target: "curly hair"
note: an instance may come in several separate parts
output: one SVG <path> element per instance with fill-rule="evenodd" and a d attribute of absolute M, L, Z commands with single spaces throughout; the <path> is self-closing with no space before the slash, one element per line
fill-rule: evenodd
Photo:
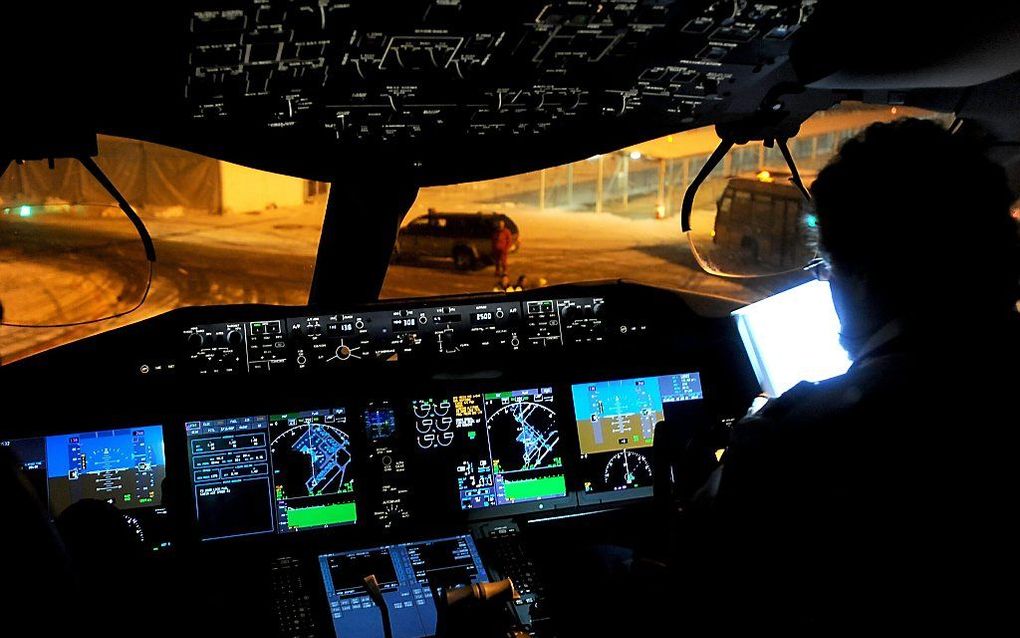
<path fill-rule="evenodd" d="M 896 313 L 946 308 L 948 315 L 963 312 L 1012 312 L 1017 299 L 1019 271 L 1017 225 L 1010 213 L 1014 199 L 1003 168 L 986 157 L 979 145 L 951 133 L 933 121 L 912 118 L 873 125 L 843 144 L 838 153 L 820 173 L 811 188 L 819 224 L 819 242 L 837 271 L 868 279 L 873 291 Z"/>

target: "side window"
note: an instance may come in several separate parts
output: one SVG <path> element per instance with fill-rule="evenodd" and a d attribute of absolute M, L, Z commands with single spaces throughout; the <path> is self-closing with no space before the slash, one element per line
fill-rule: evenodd
<path fill-rule="evenodd" d="M 789 200 L 787 203 L 787 227 L 789 232 L 795 235 L 800 233 L 801 227 L 802 201 L 798 199 L 799 200 Z"/>
<path fill-rule="evenodd" d="M 732 205 L 732 196 L 727 195 L 722 198 L 719 207 L 719 213 L 729 213 Z"/>
<path fill-rule="evenodd" d="M 469 227 L 465 229 L 465 234 L 478 239 L 488 239 L 494 234 L 496 227 L 496 222 L 483 219 L 479 219 L 479 220 L 472 222 Z"/>
<path fill-rule="evenodd" d="M 404 232 L 410 235 L 424 235 L 429 224 L 429 219 L 426 215 L 413 220 L 405 227 Z"/>
<path fill-rule="evenodd" d="M 775 199 L 774 208 L 772 214 L 772 226 L 774 235 L 778 237 L 784 237 L 788 223 L 791 200 L 779 198 Z"/>
<path fill-rule="evenodd" d="M 752 214 L 756 217 L 760 215 L 769 215 L 772 213 L 773 205 L 773 200 L 769 195 L 755 194 L 752 199 Z"/>

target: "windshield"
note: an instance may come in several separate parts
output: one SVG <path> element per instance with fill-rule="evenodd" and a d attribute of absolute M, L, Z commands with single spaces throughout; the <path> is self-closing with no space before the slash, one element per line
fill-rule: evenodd
<path fill-rule="evenodd" d="M 97 163 L 139 214 L 154 240 L 158 258 L 146 302 L 132 313 L 110 320 L 56 328 L 0 327 L 0 355 L 5 363 L 74 340 L 183 306 L 250 303 L 307 304 L 329 184 L 268 173 L 150 143 L 100 136 Z M 51 169 L 45 161 L 11 165 L 0 181 L 0 295 L 5 323 L 60 324 L 86 321 L 131 308 L 139 299 L 149 272 L 136 231 L 108 193 L 75 160 L 57 160 Z"/>
<path fill-rule="evenodd" d="M 683 194 L 720 142 L 712 126 L 660 138 L 574 163 L 500 179 L 422 189 L 402 227 L 382 294 L 386 297 L 416 296 L 526 288 L 582 280 L 622 278 L 748 303 L 790 286 L 810 257 L 806 250 L 767 250 L 765 246 L 792 244 L 799 239 L 792 224 L 781 238 L 770 224 L 747 224 L 735 213 L 742 208 L 739 201 L 729 219 L 716 221 L 717 207 L 733 197 L 752 199 L 751 187 L 737 188 L 733 180 L 757 178 L 765 170 L 774 174 L 752 196 L 768 203 L 764 217 L 780 219 L 787 209 L 801 211 L 801 196 L 780 173 L 787 168 L 779 149 L 755 143 L 734 147 L 696 192 L 691 237 L 710 242 L 717 233 L 719 250 L 739 255 L 741 246 L 760 241 L 763 247 L 756 255 L 764 263 L 780 257 L 784 268 L 761 269 L 755 274 L 787 273 L 781 276 L 738 279 L 707 274 L 681 232 L 679 217 Z M 819 170 L 845 141 L 870 124 L 908 116 L 931 117 L 920 110 L 848 103 L 811 117 L 788 146 L 799 167 L 806 173 Z M 505 250 L 497 246 L 497 215 L 514 225 Z"/>
<path fill-rule="evenodd" d="M 385 298 L 521 289 L 581 280 L 622 278 L 719 297 L 740 303 L 755 301 L 790 285 L 790 276 L 737 280 L 705 274 L 681 233 L 678 214 L 684 192 L 718 142 L 712 127 L 673 135 L 566 165 L 494 180 L 422 189 L 403 222 L 381 295 Z M 138 309 L 111 320 L 49 328 L 0 327 L 0 357 L 6 363 L 73 340 L 183 306 L 250 303 L 307 304 L 329 185 L 265 172 L 153 144 L 101 136 L 98 164 L 138 212 L 153 237 L 158 257 L 148 296 Z M 44 161 L 11 166 L 0 180 L 0 296 L 7 323 L 66 324 L 131 310 L 146 289 L 149 269 L 135 230 L 107 192 L 75 161 L 59 159 L 51 169 Z M 846 105 L 811 118 L 789 147 L 804 170 L 819 169 L 845 139 L 875 121 L 919 114 L 916 110 Z M 712 219 L 730 178 L 781 163 L 778 150 L 751 145 L 736 148 L 699 189 L 694 219 Z"/>

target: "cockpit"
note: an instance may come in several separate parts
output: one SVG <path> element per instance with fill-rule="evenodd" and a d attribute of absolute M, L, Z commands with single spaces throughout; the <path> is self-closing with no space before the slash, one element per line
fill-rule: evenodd
<path fill-rule="evenodd" d="M 46 43 L 54 60 L 31 57 L 0 74 L 10 94 L 0 112 L 0 366 L 2 497 L 14 506 L 10 588 L 30 572 L 9 624 L 114 637 L 129 633 L 345 638 L 597 636 L 662 601 L 619 592 L 638 581 L 658 584 L 691 523 L 687 511 L 724 462 L 733 426 L 793 388 L 837 378 L 851 367 L 818 238 L 811 184 L 844 143 L 874 123 L 914 119 L 980 138 L 1017 188 L 1020 127 L 1012 97 L 1020 87 L 1020 15 L 994 3 L 974 3 L 955 18 L 915 4 L 893 8 L 871 1 L 849 8 L 826 0 L 732 1 L 198 0 L 166 4 L 12 8 L 19 38 Z M 595 567 L 623 552 L 631 574 L 621 582 Z M 635 619 L 633 636 L 682 632 L 681 613 L 675 630 Z M 58 617 L 75 607 L 89 619 Z M 953 179 L 931 165 L 931 180 Z"/>

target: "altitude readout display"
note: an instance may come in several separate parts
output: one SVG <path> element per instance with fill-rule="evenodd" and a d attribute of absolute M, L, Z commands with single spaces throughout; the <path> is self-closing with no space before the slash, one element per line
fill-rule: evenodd
<path fill-rule="evenodd" d="M 581 451 L 581 469 L 585 492 L 615 491 L 651 486 L 653 477 L 651 450 L 655 425 L 666 418 L 664 404 L 703 399 L 700 373 L 689 373 L 596 382 L 572 385 L 575 418 Z"/>

